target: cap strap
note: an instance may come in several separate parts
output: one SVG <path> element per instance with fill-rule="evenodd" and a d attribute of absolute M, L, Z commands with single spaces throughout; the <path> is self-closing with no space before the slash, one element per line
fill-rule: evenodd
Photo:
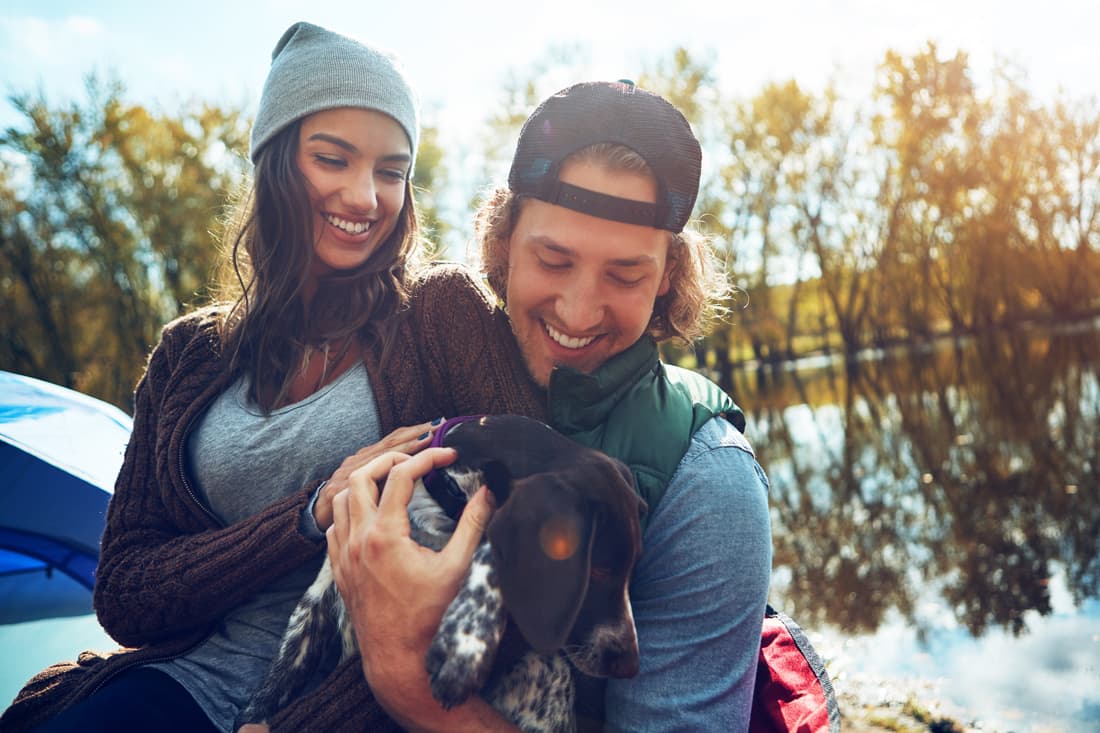
<path fill-rule="evenodd" d="M 662 212 L 662 207 L 656 204 L 613 196 L 559 181 L 544 195 L 535 196 L 547 202 L 600 218 L 625 223 L 660 228 L 664 228 L 668 212 Z"/>

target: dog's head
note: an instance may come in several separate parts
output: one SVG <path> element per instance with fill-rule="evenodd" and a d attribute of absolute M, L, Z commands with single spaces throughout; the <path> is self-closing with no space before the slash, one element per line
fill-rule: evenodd
<path fill-rule="evenodd" d="M 628 595 L 628 584 L 634 563 L 641 551 L 640 519 L 646 504 L 637 496 L 631 471 L 623 463 L 566 438 L 537 421 L 515 416 L 491 416 L 457 428 L 443 442 L 459 450 L 458 464 L 479 469 L 499 505 L 487 529 L 505 605 L 518 629 L 534 650 L 547 655 L 563 649 L 577 668 L 592 676 L 631 677 L 638 669 L 637 641 Z"/>

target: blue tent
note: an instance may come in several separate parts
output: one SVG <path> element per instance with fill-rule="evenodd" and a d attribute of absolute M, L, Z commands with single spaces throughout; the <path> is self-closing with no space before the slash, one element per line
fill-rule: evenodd
<path fill-rule="evenodd" d="M 86 614 L 91 611 L 91 593 L 106 509 L 132 427 L 131 418 L 119 409 L 95 398 L 40 380 L 0 371 L 0 624 L 15 623 L 35 619 Z"/>

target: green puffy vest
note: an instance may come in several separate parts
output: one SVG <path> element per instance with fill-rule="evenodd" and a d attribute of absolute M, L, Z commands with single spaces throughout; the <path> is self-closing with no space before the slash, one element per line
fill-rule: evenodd
<path fill-rule="evenodd" d="M 600 450 L 624 462 L 632 469 L 640 496 L 648 503 L 650 514 L 663 495 L 696 430 L 713 417 L 722 415 L 743 432 L 745 416 L 732 399 L 710 380 L 692 371 L 661 363 L 655 342 L 650 337 L 644 337 L 630 348 L 612 358 L 593 374 L 584 374 L 568 368 L 558 367 L 551 374 L 548 393 L 549 419 L 551 426 L 580 443 Z"/>

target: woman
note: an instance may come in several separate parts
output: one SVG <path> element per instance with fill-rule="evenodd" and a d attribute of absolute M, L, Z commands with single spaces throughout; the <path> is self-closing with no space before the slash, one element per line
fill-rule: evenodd
<path fill-rule="evenodd" d="M 263 677 L 293 606 L 321 565 L 324 532 L 332 523 L 333 496 L 346 487 L 349 473 L 386 451 L 413 453 L 429 443 L 432 424 L 393 429 L 420 419 L 414 374 L 398 400 L 377 394 L 383 368 L 401 359 L 395 315 L 407 299 L 405 280 L 418 236 L 410 179 L 419 134 L 415 94 L 394 61 L 376 50 L 316 26 L 298 22 L 277 43 L 252 131 L 253 191 L 243 206 L 230 240 L 242 293 L 233 305 L 202 309 L 167 325 L 136 390 L 133 433 L 107 516 L 93 601 L 102 627 L 128 649 L 106 657 L 86 652 L 78 662 L 52 667 L 31 680 L 0 720 L 0 729 L 49 731 L 142 730 L 228 731 L 242 703 Z M 343 724 L 356 726 L 355 714 L 335 704 L 321 687 L 308 704 L 331 710 Z"/>

